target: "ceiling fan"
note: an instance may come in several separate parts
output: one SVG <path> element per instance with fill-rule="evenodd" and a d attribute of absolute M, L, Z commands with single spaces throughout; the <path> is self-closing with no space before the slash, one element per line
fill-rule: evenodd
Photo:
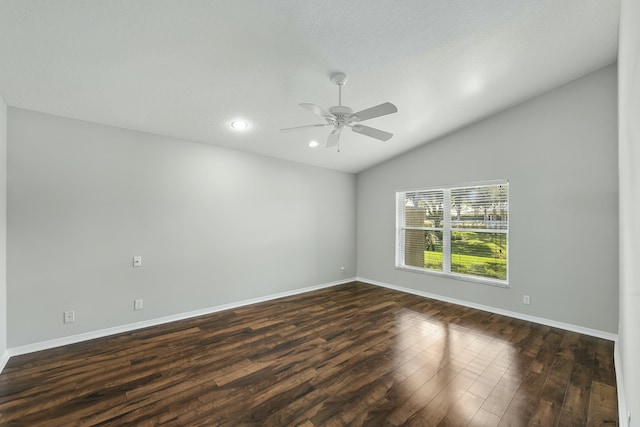
<path fill-rule="evenodd" d="M 317 105 L 309 103 L 302 103 L 298 105 L 303 108 L 308 110 L 324 119 L 326 123 L 314 124 L 281 129 L 281 132 L 286 132 L 319 127 L 332 126 L 333 130 L 330 133 L 326 143 L 326 148 L 338 145 L 341 132 L 346 127 L 351 128 L 353 132 L 359 133 L 383 141 L 388 141 L 394 134 L 377 129 L 359 124 L 359 122 L 390 114 L 397 112 L 396 106 L 388 102 L 354 113 L 352 109 L 341 104 L 341 96 L 342 86 L 346 83 L 347 77 L 344 73 L 333 73 L 330 80 L 339 87 L 339 101 L 337 106 L 330 107 L 327 111 Z"/>

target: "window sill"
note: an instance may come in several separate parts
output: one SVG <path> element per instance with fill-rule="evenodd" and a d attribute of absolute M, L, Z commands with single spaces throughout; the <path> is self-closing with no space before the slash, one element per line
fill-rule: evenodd
<path fill-rule="evenodd" d="M 398 270 L 430 275 L 449 278 L 464 281 L 499 287 L 506 288 L 510 288 L 508 280 L 493 279 L 476 276 L 465 275 L 453 273 L 448 273 L 407 266 L 398 266 L 394 267 Z"/>

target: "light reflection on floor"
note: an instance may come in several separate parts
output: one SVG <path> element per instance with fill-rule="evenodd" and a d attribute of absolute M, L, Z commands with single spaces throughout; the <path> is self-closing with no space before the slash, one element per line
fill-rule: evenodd
<path fill-rule="evenodd" d="M 486 401 L 500 379 L 507 374 L 514 378 L 514 382 L 523 377 L 517 359 L 518 350 L 507 341 L 495 337 L 496 333 L 438 320 L 425 314 L 407 309 L 401 309 L 397 314 L 397 333 L 394 345 L 394 361 L 402 379 L 398 384 L 398 393 L 406 396 L 405 403 L 391 414 L 389 420 L 398 424 L 404 423 L 403 414 L 416 412 L 411 408 L 419 408 L 430 402 L 421 412 L 430 416 L 423 421 L 431 419 L 440 419 L 445 416 L 468 420 L 472 419 L 485 402 L 487 408 L 499 412 L 504 405 L 493 407 L 491 401 Z M 490 410 L 488 416 L 492 415 Z"/>

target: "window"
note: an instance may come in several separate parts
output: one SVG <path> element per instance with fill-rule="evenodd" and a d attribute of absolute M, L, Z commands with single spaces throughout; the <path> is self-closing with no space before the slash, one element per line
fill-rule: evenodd
<path fill-rule="evenodd" d="M 508 183 L 504 181 L 469 186 L 396 192 L 397 209 L 396 244 L 396 267 L 413 271 L 437 274 L 486 283 L 508 286 L 508 222 L 509 216 Z"/>

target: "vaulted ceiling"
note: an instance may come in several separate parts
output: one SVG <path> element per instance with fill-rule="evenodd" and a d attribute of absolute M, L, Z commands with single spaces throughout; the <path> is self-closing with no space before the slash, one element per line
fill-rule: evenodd
<path fill-rule="evenodd" d="M 620 0 L 459 0 L 321 0 L 309 1 L 277 0 L 0 0 L 0 92 L 11 106 L 226 147 L 355 173 L 616 61 Z M 280 128 L 323 122 L 298 103 L 314 103 L 326 109 L 338 103 L 337 88 L 329 79 L 336 70 L 348 74 L 341 101 L 357 111 L 389 100 L 399 108 L 397 113 L 367 121 L 366 125 L 394 133 L 393 138 L 385 143 L 350 131 L 343 132 L 339 151 L 323 147 L 330 129 L 325 127 L 281 134 Z M 249 121 L 250 129 L 239 133 L 228 126 L 237 117 Z M 315 138 L 322 146 L 311 150 L 307 144 Z"/>

